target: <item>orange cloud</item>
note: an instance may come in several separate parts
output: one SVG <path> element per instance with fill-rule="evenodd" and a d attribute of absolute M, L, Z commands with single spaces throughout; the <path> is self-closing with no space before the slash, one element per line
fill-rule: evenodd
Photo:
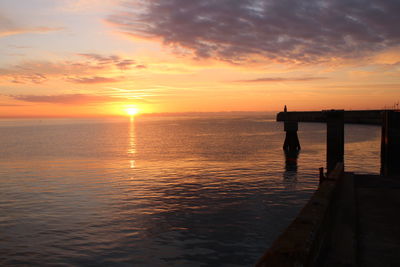
<path fill-rule="evenodd" d="M 46 33 L 50 32 L 63 30 L 65 28 L 58 27 L 60 28 L 41 27 L 36 27 L 34 28 L 19 28 L 0 30 L 0 37 L 4 37 L 6 36 L 22 34 L 33 33 Z"/>
<path fill-rule="evenodd" d="M 119 82 L 120 80 L 115 78 L 111 78 L 96 76 L 92 77 L 84 77 L 68 78 L 67 80 L 74 83 L 89 84 L 109 83 Z"/>
<path fill-rule="evenodd" d="M 327 79 L 329 78 L 325 77 L 316 77 L 307 76 L 303 77 L 296 77 L 292 78 L 288 77 L 269 77 L 253 79 L 245 80 L 241 80 L 235 82 L 253 83 L 272 82 L 300 82 L 315 81 Z"/>
<path fill-rule="evenodd" d="M 67 81 L 75 83 L 87 84 L 108 83 L 118 82 L 124 79 L 121 77 L 105 77 L 113 73 L 114 71 L 135 70 L 145 69 L 146 65 L 137 62 L 130 58 L 123 58 L 117 55 L 105 55 L 86 53 L 88 54 L 77 54 L 78 59 L 65 61 L 54 62 L 44 61 L 32 61 L 20 63 L 12 67 L 0 69 L 0 79 L 1 77 L 14 83 L 33 83 L 38 84 L 43 83 L 55 77 L 62 77 Z"/>
<path fill-rule="evenodd" d="M 136 61 L 132 59 L 124 59 L 119 56 L 115 55 L 106 56 L 98 54 L 90 53 L 80 53 L 82 54 L 78 54 L 78 55 L 90 60 L 91 62 L 99 67 L 112 65 L 113 66 L 121 70 L 125 70 L 130 68 L 134 66 L 136 63 Z"/>
<path fill-rule="evenodd" d="M 44 74 L 38 73 L 32 73 L 34 74 L 18 75 L 13 76 L 12 84 L 13 83 L 17 83 L 21 84 L 26 83 L 32 82 L 30 83 L 40 84 L 45 82 L 46 80 L 47 82 L 47 78 Z"/>
<path fill-rule="evenodd" d="M 72 105 L 95 104 L 99 103 L 120 102 L 126 102 L 125 98 L 112 97 L 108 96 L 97 95 L 83 94 L 62 94 L 58 95 L 8 95 L 15 100 L 27 102 L 40 103 L 64 104 Z"/>

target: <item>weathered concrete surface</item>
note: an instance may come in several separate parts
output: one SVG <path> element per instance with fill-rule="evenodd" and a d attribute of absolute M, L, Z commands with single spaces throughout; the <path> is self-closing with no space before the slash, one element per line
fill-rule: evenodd
<path fill-rule="evenodd" d="M 384 178 L 379 176 L 365 175 L 358 175 L 355 177 L 356 189 L 356 199 L 358 216 L 357 221 L 358 235 L 357 233 L 358 245 L 358 256 L 359 266 L 367 267 L 378 266 L 400 266 L 400 177 L 396 177 Z"/>
<path fill-rule="evenodd" d="M 360 111 L 344 111 L 344 122 L 347 123 L 363 124 L 367 124 L 382 125 L 382 110 L 362 110 Z M 286 121 L 309 122 L 326 122 L 326 111 L 307 111 L 303 112 L 281 112 L 277 114 L 277 121 Z"/>
<path fill-rule="evenodd" d="M 317 266 L 335 267 L 342 266 L 357 266 L 357 258 L 356 221 L 356 214 L 354 182 L 354 175 L 351 173 L 345 173 L 344 177 L 337 187 L 337 192 L 335 196 L 335 200 L 333 202 L 331 224 L 326 230 L 331 232 L 331 236 L 324 249 L 318 256 L 319 260 Z"/>

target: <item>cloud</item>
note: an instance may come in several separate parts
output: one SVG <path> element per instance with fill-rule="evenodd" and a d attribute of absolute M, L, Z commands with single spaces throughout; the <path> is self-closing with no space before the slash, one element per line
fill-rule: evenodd
<path fill-rule="evenodd" d="M 26 102 L 41 103 L 65 104 L 93 104 L 97 103 L 116 102 L 122 102 L 127 100 L 124 98 L 97 95 L 79 94 L 61 94 L 59 95 L 8 95 L 13 99 Z"/>
<path fill-rule="evenodd" d="M 110 66 L 110 65 L 115 67 L 121 70 L 124 70 L 129 69 L 133 67 L 141 66 L 143 65 L 139 65 L 135 66 L 136 62 L 135 60 L 131 59 L 126 59 L 119 57 L 121 56 L 114 55 L 106 56 L 98 54 L 90 53 L 82 53 L 78 54 L 78 55 L 87 59 L 88 59 L 94 64 L 101 68 L 101 67 Z"/>
<path fill-rule="evenodd" d="M 20 84 L 29 83 L 41 84 L 47 81 L 47 79 L 46 75 L 39 73 L 33 73 L 31 74 L 13 75 L 12 83 L 16 83 Z"/>
<path fill-rule="evenodd" d="M 15 104 L 4 104 L 0 103 L 0 107 L 16 107 L 25 106 L 27 105 Z"/>
<path fill-rule="evenodd" d="M 327 77 L 300 77 L 294 78 L 276 77 L 266 77 L 262 78 L 253 79 L 245 80 L 239 80 L 235 82 L 252 83 L 272 82 L 300 82 L 304 81 L 304 82 L 308 81 L 312 81 L 328 79 Z"/>
<path fill-rule="evenodd" d="M 130 69 L 138 71 L 147 67 L 143 64 L 139 64 L 134 60 L 130 58 L 126 58 L 116 55 L 104 55 L 88 53 L 77 54 L 78 57 L 71 60 L 51 62 L 49 61 L 28 61 L 17 64 L 11 67 L 0 69 L 0 78 L 4 78 L 14 83 L 18 83 L 22 84 L 29 83 L 33 83 L 38 84 L 43 83 L 55 77 L 62 78 L 70 82 L 86 84 L 109 83 L 121 81 L 123 77 L 104 77 L 109 75 L 117 70 L 121 71 Z"/>
<path fill-rule="evenodd" d="M 41 27 L 36 27 L 32 28 L 17 28 L 5 30 L 0 30 L 0 37 L 4 37 L 6 36 L 22 34 L 33 33 L 46 33 L 54 31 L 59 31 L 65 29 L 63 28 L 59 28 Z"/>
<path fill-rule="evenodd" d="M 252 60 L 253 56 L 263 58 L 267 61 L 286 63 L 316 63 L 367 57 L 373 53 L 397 46 L 400 41 L 400 15 L 400 1 L 394 0 L 309 0 L 305 1 L 285 0 L 182 0 L 124 0 L 123 11 L 109 16 L 107 20 L 121 31 L 127 34 L 147 38 L 160 38 L 165 45 L 189 51 L 199 58 L 214 58 L 235 63 L 244 63 Z"/>
<path fill-rule="evenodd" d="M 3 37 L 13 35 L 23 34 L 30 33 L 46 33 L 54 31 L 59 31 L 65 29 L 61 27 L 29 27 L 16 25 L 14 22 L 0 14 L 0 38 Z"/>
<path fill-rule="evenodd" d="M 380 90 L 383 89 L 388 90 L 392 89 L 397 91 L 398 90 L 400 89 L 400 83 L 375 83 L 373 84 L 355 84 L 357 85 L 352 84 L 332 85 L 328 85 L 324 86 L 325 88 L 342 89 L 347 89 L 351 88 L 352 90 L 355 89 L 363 90 L 368 89 Z"/>
<path fill-rule="evenodd" d="M 144 65 L 136 65 L 135 68 L 140 69 L 145 69 L 148 67 Z"/>
<path fill-rule="evenodd" d="M 66 79 L 71 82 L 85 84 L 91 84 L 108 83 L 112 83 L 120 81 L 119 79 L 113 78 L 102 77 L 98 76 L 93 76 L 95 77 L 84 77 L 70 78 Z"/>

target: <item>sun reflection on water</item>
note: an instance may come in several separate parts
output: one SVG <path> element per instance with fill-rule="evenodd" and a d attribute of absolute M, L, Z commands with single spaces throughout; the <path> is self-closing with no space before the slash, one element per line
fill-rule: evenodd
<path fill-rule="evenodd" d="M 136 153 L 136 143 L 135 124 L 135 119 L 132 115 L 130 118 L 129 133 L 129 142 L 128 151 L 127 151 L 130 161 L 130 167 L 131 169 L 135 168 L 136 163 L 134 158 Z"/>

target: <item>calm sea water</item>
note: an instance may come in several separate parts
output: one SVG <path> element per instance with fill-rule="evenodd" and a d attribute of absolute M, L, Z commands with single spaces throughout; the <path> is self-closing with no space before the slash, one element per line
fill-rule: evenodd
<path fill-rule="evenodd" d="M 318 181 L 318 168 L 325 165 L 325 124 L 300 123 L 299 137 L 303 148 L 297 159 L 286 160 L 281 148 L 284 138 L 283 125 L 274 121 L 272 115 L 238 115 L 214 114 L 209 117 L 139 117 L 132 119 L 0 120 L 0 265 L 67 265 L 166 266 L 251 266 L 295 216 L 316 188 Z M 379 172 L 380 128 L 373 126 L 346 125 L 346 170 L 375 173 Z"/>

